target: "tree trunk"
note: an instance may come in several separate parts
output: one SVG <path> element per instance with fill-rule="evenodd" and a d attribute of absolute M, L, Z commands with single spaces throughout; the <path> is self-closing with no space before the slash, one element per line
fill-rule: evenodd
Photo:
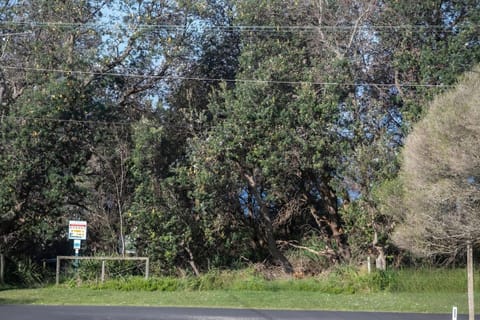
<path fill-rule="evenodd" d="M 383 248 L 381 247 L 376 247 L 378 254 L 378 255 L 376 259 L 376 269 L 378 270 L 385 271 L 386 269 L 386 259 Z"/>
<path fill-rule="evenodd" d="M 198 278 L 200 275 L 200 274 L 199 270 L 196 265 L 192 251 L 190 250 L 188 246 L 185 246 L 185 249 L 189 256 L 189 261 L 188 261 L 191 267 L 194 272 L 194 273 Z"/>
<path fill-rule="evenodd" d="M 376 250 L 377 254 L 376 263 L 376 269 L 378 270 L 382 270 L 382 271 L 386 270 L 386 262 L 385 251 L 383 246 L 378 245 L 378 234 L 376 230 L 374 230 L 374 237 L 372 243 L 372 247 Z"/>
<path fill-rule="evenodd" d="M 334 191 L 325 183 L 320 188 L 320 192 L 322 196 L 323 204 L 326 213 L 326 217 L 325 221 L 331 230 L 332 236 L 338 248 L 338 252 L 341 260 L 346 261 L 350 261 L 351 254 L 347 239 L 341 226 L 342 224 L 341 219 L 338 213 L 337 197 Z"/>
<path fill-rule="evenodd" d="M 270 217 L 270 213 L 268 208 L 261 196 L 256 182 L 252 175 L 244 174 L 245 178 L 246 178 L 249 185 L 249 188 L 260 208 L 260 214 L 264 231 L 264 235 L 267 242 L 267 246 L 269 251 L 272 256 L 274 263 L 281 265 L 284 271 L 289 274 L 293 274 L 293 268 L 291 264 L 278 248 L 275 240 L 272 222 Z"/>

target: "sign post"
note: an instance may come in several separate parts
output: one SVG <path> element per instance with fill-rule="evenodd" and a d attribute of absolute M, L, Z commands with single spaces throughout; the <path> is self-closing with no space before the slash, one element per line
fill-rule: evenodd
<path fill-rule="evenodd" d="M 75 257 L 78 257 L 79 255 L 79 250 L 81 247 L 81 240 L 75 239 L 74 240 L 73 245 L 75 252 Z M 78 265 L 78 259 L 76 259 L 74 264 L 75 264 L 76 268 Z"/>

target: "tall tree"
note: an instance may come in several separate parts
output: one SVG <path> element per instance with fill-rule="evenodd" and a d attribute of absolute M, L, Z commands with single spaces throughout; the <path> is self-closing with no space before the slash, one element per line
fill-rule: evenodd
<path fill-rule="evenodd" d="M 187 27 L 193 16 L 189 7 L 182 1 L 168 3 L 125 1 L 83 1 L 71 0 L 61 2 L 39 1 L 7 2 L 2 13 L 8 20 L 3 24 L 10 34 L 2 48 L 2 96 L 1 115 L 3 136 L 2 147 L 7 150 L 3 155 L 1 173 L 5 194 L 3 211 L 8 213 L 8 220 L 17 224 L 23 219 L 19 215 L 28 212 L 26 205 L 37 201 L 45 205 L 40 209 L 31 208 L 31 214 L 47 217 L 67 219 L 71 214 L 67 212 L 55 213 L 72 204 L 70 199 L 75 198 L 75 207 L 70 207 L 80 217 L 102 215 L 105 203 L 94 203 L 99 200 L 115 199 L 114 209 L 119 211 L 116 230 L 117 238 L 123 238 L 122 223 L 123 207 L 127 204 L 126 189 L 117 187 L 125 185 L 116 178 L 128 179 L 127 168 L 130 144 L 129 129 L 125 124 L 152 112 L 152 103 L 163 100 L 169 85 L 164 78 L 178 75 L 177 67 L 194 55 L 188 48 L 190 32 Z M 58 186 L 57 202 L 44 200 L 49 189 L 49 169 L 70 182 L 70 188 Z M 101 129 L 106 122 L 120 122 L 124 130 L 117 140 L 120 149 L 111 144 L 116 133 Z M 41 151 L 28 147 L 28 136 L 37 135 L 43 138 Z M 12 223 L 1 233 L 6 237 L 17 232 Z M 96 161 L 104 162 L 96 166 L 104 171 L 84 169 Z M 51 225 L 60 234 L 62 221 Z M 23 154 L 20 162 L 10 164 L 11 157 L 18 157 Z M 11 129 L 20 124 L 29 130 L 17 131 Z M 101 176 L 113 178 L 102 182 Z M 33 220 L 24 225 L 36 226 Z M 100 194 L 108 189 L 105 198 Z M 16 247 L 5 245 L 14 251 Z M 102 158 L 99 154 L 110 155 Z M 167 28 L 168 24 L 176 28 Z M 131 186 L 130 180 L 125 184 Z"/>
<path fill-rule="evenodd" d="M 398 170 L 398 151 L 413 123 L 422 117 L 424 104 L 445 85 L 454 83 L 456 76 L 478 61 L 478 33 L 472 25 L 476 25 L 478 16 L 478 4 L 474 2 L 453 3 L 449 1 L 425 1 L 421 3 L 391 1 L 373 2 L 351 2 L 348 7 L 342 7 L 344 12 L 358 11 L 357 18 L 352 18 L 350 41 L 336 41 L 338 50 L 346 58 L 345 69 L 355 84 L 354 91 L 349 91 L 350 99 L 345 100 L 343 123 L 351 150 L 345 155 L 347 164 L 342 171 L 343 184 L 353 197 L 351 205 L 345 201 L 344 215 L 348 222 L 349 240 L 356 254 L 376 253 L 380 257 L 385 255 L 385 250 L 392 247 L 389 239 L 394 221 L 377 206 L 376 194 L 386 180 L 394 178 Z M 341 7 L 346 3 L 338 2 L 337 6 Z M 324 2 L 324 8 L 329 6 Z"/>
<path fill-rule="evenodd" d="M 348 259 L 350 255 L 338 206 L 339 198 L 335 187 L 336 171 L 344 145 L 337 124 L 341 110 L 338 106 L 345 98 L 342 90 L 315 84 L 317 77 L 324 75 L 318 69 L 325 54 L 317 60 L 313 54 L 310 32 L 299 32 L 293 27 L 296 22 L 313 19 L 307 14 L 312 7 L 305 2 L 298 6 L 292 2 L 281 6 L 275 2 L 259 2 L 243 1 L 237 7 L 240 25 L 255 26 L 261 25 L 268 30 L 245 30 L 241 48 L 240 67 L 235 86 L 231 91 L 226 86 L 210 104 L 210 112 L 214 118 L 214 125 L 206 136 L 193 141 L 194 151 L 192 157 L 197 173 L 197 187 L 207 200 L 205 204 L 230 201 L 233 208 L 237 208 L 237 219 L 249 218 L 256 223 L 254 229 L 274 261 L 282 265 L 285 271 L 292 272 L 292 267 L 279 248 L 277 239 L 285 240 L 286 244 L 293 244 L 291 231 L 282 237 L 278 226 L 297 218 L 311 220 L 318 232 L 325 249 L 317 252 L 334 260 Z M 225 186 L 236 196 L 224 197 Z"/>
<path fill-rule="evenodd" d="M 209 97 L 212 91 L 219 87 L 220 79 L 234 79 L 236 70 L 238 50 L 238 33 L 228 28 L 232 22 L 232 4 L 228 1 L 197 2 L 190 6 L 192 19 L 188 27 L 196 30 L 192 35 L 190 47 L 197 56 L 177 69 L 183 76 L 171 84 L 171 94 L 164 102 L 164 107 L 154 111 L 151 116 L 141 120 L 135 128 L 134 140 L 135 144 L 133 163 L 133 171 L 138 183 L 135 193 L 131 221 L 136 224 L 135 231 L 136 242 L 141 252 L 152 254 L 164 271 L 172 271 L 175 266 L 192 268 L 195 273 L 210 266 L 220 266 L 231 263 L 231 258 L 236 249 L 232 249 L 229 228 L 235 229 L 227 221 L 200 214 L 195 208 L 199 200 L 194 194 L 194 188 L 189 175 L 191 165 L 188 153 L 188 141 L 201 134 L 210 125 L 206 119 L 212 119 L 207 109 Z M 162 235 L 157 237 L 151 235 Z"/>
<path fill-rule="evenodd" d="M 75 176 L 80 173 L 89 156 L 87 142 L 92 136 L 92 127 L 82 122 L 95 105 L 89 89 L 84 86 L 82 77 L 52 71 L 58 69 L 75 69 L 80 67 L 89 59 L 92 48 L 98 43 L 96 34 L 75 28 L 75 23 L 85 22 L 95 17 L 98 7 L 77 1 L 69 1 L 69 8 L 46 1 L 20 2 L 12 1 L 4 7 L 9 19 L 5 24 L 14 35 L 6 40 L 2 54 L 2 66 L 5 88 L 3 95 L 1 127 L 2 134 L 0 175 L 2 183 L 2 214 L 4 218 L 2 225 L 2 245 L 7 251 L 39 257 L 55 250 L 55 242 L 64 239 L 65 217 L 82 208 L 83 191 L 75 184 Z M 73 23 L 68 25 L 58 26 L 50 22 L 55 20 Z M 84 55 L 75 59 L 75 52 L 82 47 Z"/>
<path fill-rule="evenodd" d="M 477 245 L 479 236 L 477 226 L 479 218 L 478 212 L 480 201 L 479 194 L 480 180 L 478 146 L 479 129 L 478 124 L 480 114 L 477 102 L 480 96 L 477 89 L 480 82 L 477 67 L 474 72 L 468 73 L 455 89 L 438 97 L 431 105 L 424 119 L 415 126 L 405 145 L 402 177 L 404 192 L 405 213 L 402 217 L 402 225 L 398 227 L 395 238 L 398 244 L 420 254 L 427 255 L 443 255 L 453 257 L 460 254 L 464 254 L 467 242 Z"/>

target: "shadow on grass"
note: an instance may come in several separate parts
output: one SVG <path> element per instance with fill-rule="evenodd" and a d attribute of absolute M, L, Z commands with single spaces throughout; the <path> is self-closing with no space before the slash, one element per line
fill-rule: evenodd
<path fill-rule="evenodd" d="M 10 299 L 12 298 L 0 298 L 0 309 L 2 305 L 11 305 L 28 304 L 32 304 L 36 302 L 37 301 L 36 299 L 28 298 Z"/>
<path fill-rule="evenodd" d="M 30 297 L 20 298 L 10 298 L 0 297 L 0 306 L 2 305 L 17 304 L 30 304 L 34 303 L 38 300 Z M 0 292 L 2 292 L 12 290 L 16 290 L 27 289 L 21 287 L 10 285 L 3 285 L 1 286 L 0 287 Z"/>

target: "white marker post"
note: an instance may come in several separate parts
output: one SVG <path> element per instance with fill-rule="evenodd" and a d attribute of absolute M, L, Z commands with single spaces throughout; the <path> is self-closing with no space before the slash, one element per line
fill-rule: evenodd
<path fill-rule="evenodd" d="M 73 247 L 75 251 L 75 257 L 78 257 L 79 255 L 79 251 L 81 247 L 81 240 L 75 239 L 74 238 Z M 78 265 L 78 259 L 76 259 L 74 263 L 76 268 Z"/>
<path fill-rule="evenodd" d="M 452 320 L 457 320 L 457 307 L 455 306 L 453 306 L 452 311 Z"/>

